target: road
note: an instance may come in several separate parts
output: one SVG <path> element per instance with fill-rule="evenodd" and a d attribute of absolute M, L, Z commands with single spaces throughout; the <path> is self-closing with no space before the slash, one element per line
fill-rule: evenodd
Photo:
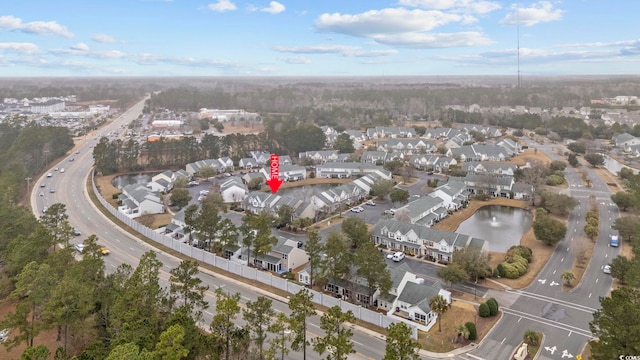
<path fill-rule="evenodd" d="M 577 199 L 580 204 L 571 211 L 567 224 L 567 236 L 558 246 L 545 266 L 531 285 L 520 291 L 512 291 L 498 292 L 490 290 L 487 295 L 495 297 L 501 305 L 504 312 L 504 316 L 478 349 L 460 358 L 487 359 L 508 359 L 520 342 L 525 331 L 530 329 L 544 333 L 544 339 L 538 359 L 542 360 L 575 358 L 575 354 L 580 354 L 587 341 L 592 337 L 589 327 L 593 312 L 600 307 L 599 297 L 608 295 L 613 281 L 611 276 L 603 273 L 602 268 L 619 254 L 619 249 L 609 247 L 608 241 L 613 223 L 619 216 L 618 208 L 610 200 L 611 193 L 608 187 L 593 170 L 584 166 L 580 169 L 587 172 L 592 184 L 592 188 L 585 188 L 581 177 L 574 168 L 568 167 L 564 172 L 569 185 L 565 193 Z M 560 275 L 565 269 L 570 269 L 575 259 L 577 238 L 585 236 L 583 231 L 586 213 L 589 209 L 590 199 L 597 204 L 600 217 L 599 233 L 591 260 L 580 283 L 569 292 L 562 290 Z M 552 149 L 558 145 L 543 145 L 529 144 L 546 154 L 553 160 L 566 160 L 559 157 Z"/>
<path fill-rule="evenodd" d="M 57 189 L 55 193 L 44 192 L 44 196 L 38 196 L 40 188 L 35 185 L 31 197 L 31 205 L 38 217 L 42 207 L 57 203 L 65 203 L 70 223 L 81 231 L 82 235 L 72 239 L 72 243 L 79 243 L 90 234 L 97 234 L 99 243 L 107 246 L 112 252 L 104 258 L 107 272 L 112 272 L 121 264 L 125 263 L 135 267 L 143 253 L 155 249 L 124 231 L 105 218 L 89 199 L 85 182 L 93 163 L 90 145 L 95 144 L 98 140 L 89 139 L 78 148 L 79 154 L 74 152 L 57 164 L 52 164 L 52 167 L 64 167 L 66 172 L 62 173 L 51 170 L 54 175 L 50 178 L 42 177 L 33 184 L 47 183 L 47 191 L 51 185 Z M 273 298 L 273 310 L 281 312 L 289 313 L 287 304 L 261 290 L 205 270 L 201 269 L 200 277 L 205 285 L 210 286 L 205 298 L 211 306 L 204 313 L 203 324 L 210 324 L 215 306 L 214 288 L 223 287 L 226 292 L 242 294 L 241 302 L 253 301 L 262 295 Z M 353 339 L 357 353 L 352 355 L 350 359 L 381 359 L 384 354 L 385 341 L 375 334 L 355 326 Z M 144 100 L 138 103 L 99 132 L 105 134 L 111 132 L 130 122 L 140 114 L 144 104 Z M 163 264 L 160 274 L 161 283 L 166 287 L 170 275 L 168 271 L 178 266 L 180 260 L 161 251 L 156 251 L 159 259 Z M 322 332 L 319 327 L 319 315 L 309 320 L 309 337 L 322 336 Z M 321 359 L 318 354 L 308 348 L 307 355 L 309 359 Z M 302 354 L 293 352 L 286 359 L 299 359 Z M 72 162 L 68 159 L 72 157 L 76 159 Z"/>

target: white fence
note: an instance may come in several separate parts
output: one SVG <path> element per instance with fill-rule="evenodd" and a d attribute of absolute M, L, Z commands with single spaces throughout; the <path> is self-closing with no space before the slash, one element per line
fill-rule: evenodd
<path fill-rule="evenodd" d="M 295 294 L 302 289 L 302 286 L 281 277 L 275 276 L 268 272 L 236 263 L 203 250 L 175 240 L 173 238 L 157 232 L 139 223 L 120 212 L 105 200 L 100 194 L 96 187 L 92 172 L 92 185 L 94 193 L 104 208 L 123 223 L 149 239 L 194 259 L 242 277 L 268 285 L 291 294 Z M 418 337 L 417 329 L 426 331 L 430 328 L 399 317 L 385 315 L 313 290 L 309 289 L 314 303 L 327 307 L 339 306 L 345 312 L 351 310 L 357 319 L 378 326 L 385 328 L 394 323 L 404 322 L 411 327 L 414 340 Z"/>

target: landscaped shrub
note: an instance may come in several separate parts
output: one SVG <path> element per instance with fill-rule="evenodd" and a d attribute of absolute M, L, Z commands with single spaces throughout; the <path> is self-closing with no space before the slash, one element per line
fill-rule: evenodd
<path fill-rule="evenodd" d="M 478 310 L 480 318 L 481 317 L 488 317 L 492 314 L 490 314 L 490 310 L 487 304 L 485 303 L 481 303 Z"/>
<path fill-rule="evenodd" d="M 474 195 L 474 199 L 478 201 L 486 201 L 490 199 L 491 198 L 490 195 L 483 193 L 479 194 Z"/>
<path fill-rule="evenodd" d="M 519 271 L 513 265 L 513 264 L 506 263 L 502 263 L 504 271 L 504 277 L 508 278 L 509 279 L 517 279 L 520 275 Z"/>
<path fill-rule="evenodd" d="M 565 182 L 564 178 L 558 175 L 550 175 L 547 179 L 546 184 L 550 186 L 556 186 L 561 185 Z"/>
<path fill-rule="evenodd" d="M 505 271 L 504 266 L 503 264 L 505 263 L 500 263 L 496 268 L 497 274 L 498 272 L 499 277 L 505 277 Z"/>
<path fill-rule="evenodd" d="M 498 270 L 498 268 L 494 268 L 496 269 L 493 269 L 492 274 L 493 277 L 500 277 L 502 276 Z"/>
<path fill-rule="evenodd" d="M 474 323 L 469 321 L 465 323 L 465 327 L 468 329 L 469 333 L 468 341 L 469 340 L 476 340 L 477 338 L 477 331 L 476 327 Z"/>
<path fill-rule="evenodd" d="M 526 259 L 528 263 L 531 263 L 532 259 L 532 250 L 528 247 L 519 245 L 517 246 L 513 246 L 509 248 L 507 252 L 505 257 L 505 261 L 510 262 L 511 262 L 512 257 L 515 255 L 519 255 Z"/>
<path fill-rule="evenodd" d="M 493 298 L 489 298 L 486 302 L 487 306 L 488 305 L 490 313 L 490 316 L 494 316 L 497 315 L 498 311 L 498 305 L 497 301 Z"/>

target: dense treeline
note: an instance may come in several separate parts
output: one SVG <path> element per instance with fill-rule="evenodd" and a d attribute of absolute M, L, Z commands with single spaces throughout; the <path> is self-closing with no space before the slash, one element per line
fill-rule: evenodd
<path fill-rule="evenodd" d="M 41 126 L 33 122 L 23 125 L 13 117 L 0 124 L 0 188 L 3 188 L 1 200 L 16 203 L 26 185 L 25 179 L 34 176 L 43 169 L 49 163 L 62 156 L 73 147 L 73 141 L 67 128 L 48 126 Z"/>

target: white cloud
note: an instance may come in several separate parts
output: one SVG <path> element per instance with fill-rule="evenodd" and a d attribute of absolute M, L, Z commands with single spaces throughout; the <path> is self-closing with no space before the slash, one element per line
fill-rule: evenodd
<path fill-rule="evenodd" d="M 89 46 L 84 43 L 80 43 L 70 46 L 70 49 L 73 50 L 81 51 L 86 52 L 90 51 L 90 50 Z"/>
<path fill-rule="evenodd" d="M 500 22 L 500 24 L 507 25 L 514 25 L 519 23 L 529 27 L 541 23 L 561 20 L 562 16 L 565 11 L 560 9 L 555 9 L 552 3 L 548 1 L 540 1 L 532 4 L 528 7 L 519 7 L 516 5 L 512 6 L 513 11 L 505 16 Z"/>
<path fill-rule="evenodd" d="M 309 59 L 303 56 L 296 56 L 298 57 L 294 57 L 284 58 L 283 61 L 289 64 L 309 64 L 313 62 Z"/>
<path fill-rule="evenodd" d="M 472 16 L 447 13 L 441 11 L 433 10 L 428 11 L 417 9 L 410 10 L 402 8 L 388 8 L 380 10 L 372 10 L 359 14 L 352 15 L 336 13 L 330 14 L 326 13 L 317 18 L 315 24 L 316 28 L 322 31 L 341 33 L 347 35 L 367 37 L 376 34 L 404 33 L 414 31 L 428 31 L 437 27 L 457 22 L 468 24 L 478 20 Z"/>
<path fill-rule="evenodd" d="M 91 39 L 96 42 L 101 43 L 114 43 L 118 41 L 113 37 L 105 34 L 104 34 L 95 34 Z"/>
<path fill-rule="evenodd" d="M 0 50 L 9 51 L 15 52 L 27 55 L 31 55 L 39 53 L 39 49 L 38 46 L 32 43 L 27 43 L 5 42 L 0 42 Z"/>
<path fill-rule="evenodd" d="M 415 7 L 427 9 L 444 10 L 452 9 L 453 10 L 462 12 L 483 14 L 491 12 L 501 8 L 501 5 L 495 2 L 488 1 L 462 0 L 400 0 L 399 4 L 403 6 Z"/>
<path fill-rule="evenodd" d="M 273 14 L 277 14 L 282 12 L 286 9 L 284 5 L 276 1 L 272 1 L 269 3 L 269 7 L 262 8 L 260 11 L 269 13 Z"/>
<path fill-rule="evenodd" d="M 373 10 L 353 15 L 336 13 L 332 14 L 323 14 L 316 19 L 315 25 L 318 30 L 372 39 L 379 44 L 416 48 L 439 48 L 486 45 L 493 43 L 486 35 L 477 31 L 467 31 L 447 33 L 431 33 L 432 29 L 454 23 L 466 25 L 478 21 L 475 17 L 470 15 L 436 10 L 409 9 L 403 8 L 387 8 L 380 10 Z M 444 1 L 440 0 L 440 5 L 435 3 L 439 1 L 422 1 L 423 2 L 433 2 L 435 6 L 449 6 L 458 5 L 469 0 Z M 408 4 L 411 3 L 417 5 L 421 0 L 402 0 Z"/>
<path fill-rule="evenodd" d="M 623 41 L 605 42 L 579 43 L 555 45 L 554 47 L 567 48 L 595 47 L 605 47 L 628 46 L 636 46 L 640 45 L 640 40 L 621 40 Z"/>
<path fill-rule="evenodd" d="M 216 3 L 212 3 L 207 6 L 208 9 L 214 11 L 219 12 L 232 11 L 237 9 L 236 5 L 229 0 L 218 0 Z"/>
<path fill-rule="evenodd" d="M 22 19 L 10 16 L 0 16 L 0 29 L 16 31 L 20 31 L 26 33 L 45 35 L 55 35 L 73 39 L 74 35 L 63 26 L 54 21 L 50 21 L 46 22 L 42 21 L 36 21 L 24 23 Z"/>
<path fill-rule="evenodd" d="M 438 48 L 465 47 L 487 45 L 492 44 L 493 41 L 480 32 L 459 32 L 455 33 L 410 33 L 386 35 L 377 35 L 373 37 L 377 42 L 389 45 L 416 48 Z"/>
<path fill-rule="evenodd" d="M 281 46 L 275 46 L 273 49 L 279 52 L 302 54 L 339 54 L 348 57 L 372 57 L 393 55 L 399 53 L 395 50 L 364 50 L 357 46 L 335 45 L 312 45 L 308 46 L 291 47 Z"/>

